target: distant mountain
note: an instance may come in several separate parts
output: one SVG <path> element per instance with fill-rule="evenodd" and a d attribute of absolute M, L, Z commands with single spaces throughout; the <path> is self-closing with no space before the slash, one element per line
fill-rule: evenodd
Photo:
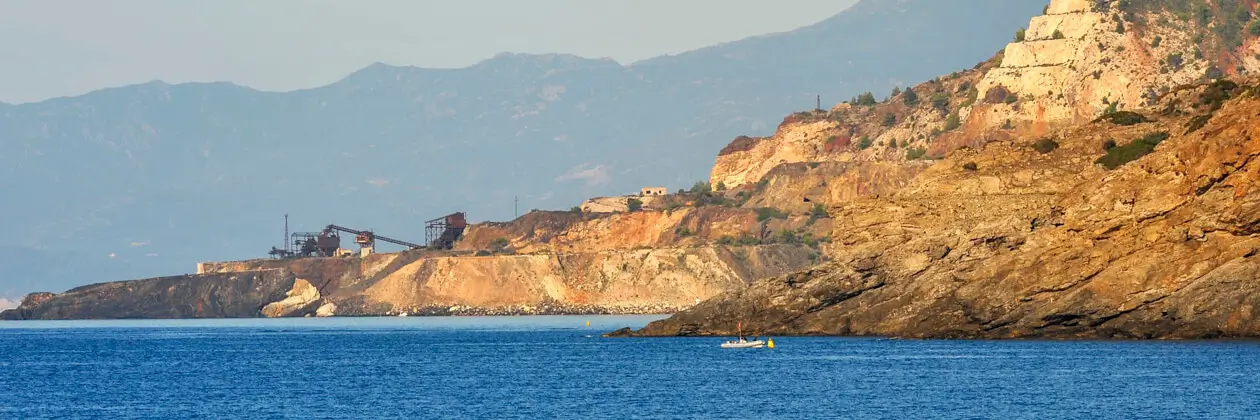
<path fill-rule="evenodd" d="M 329 86 L 283 93 L 261 92 L 227 83 L 169 84 L 154 82 L 30 104 L 0 106 L 0 184 L 6 199 L 0 217 L 9 228 L 0 245 L 21 258 L 0 258 L 0 296 L 17 296 L 30 291 L 55 291 L 90 282 L 192 271 L 196 261 L 258 257 L 282 239 L 282 214 L 291 214 L 292 230 L 314 230 L 331 222 L 405 239 L 423 241 L 423 220 L 462 210 L 473 220 L 510 219 L 516 195 L 521 213 L 533 208 L 569 208 L 589 196 L 628 193 L 647 185 L 681 188 L 706 178 L 717 150 L 738 134 L 771 134 L 783 114 L 814 107 L 815 95 L 821 95 L 825 107 L 867 90 L 878 93 L 973 65 L 1000 50 L 1016 30 L 1041 11 L 1046 0 L 863 0 L 848 10 L 812 26 L 785 33 L 761 36 L 627 65 L 560 54 L 538 55 L 503 54 L 463 69 L 430 69 L 373 64 Z"/>

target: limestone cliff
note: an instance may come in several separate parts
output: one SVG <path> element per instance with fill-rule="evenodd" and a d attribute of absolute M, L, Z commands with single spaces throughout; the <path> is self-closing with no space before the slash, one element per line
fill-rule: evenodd
<path fill-rule="evenodd" d="M 988 72 L 977 86 L 982 95 L 1003 91 L 999 96 L 1014 95 L 1018 100 L 1007 103 L 981 103 L 980 124 L 994 128 L 1009 120 L 1036 135 L 1043 135 L 1055 126 L 1088 122 L 1114 105 L 1119 109 L 1143 107 L 1177 86 L 1201 82 L 1211 77 L 1232 76 L 1260 69 L 1256 55 L 1260 48 L 1253 35 L 1242 27 L 1254 22 L 1254 2 L 1128 0 L 1124 1 L 1052 0 L 1045 15 L 1032 18 L 1022 38 L 1006 46 L 1000 67 Z"/>
<path fill-rule="evenodd" d="M 1 319 L 159 318 L 349 316 L 411 314 L 567 314 L 590 313 L 671 313 L 723 292 L 740 289 L 753 280 L 802 269 L 816 262 L 818 253 L 802 245 L 764 245 L 739 247 L 727 246 L 555 254 L 509 255 L 479 257 L 438 255 L 422 251 L 371 255 L 365 258 L 317 258 L 208 263 L 206 274 L 108 283 L 83 287 L 60 294 L 32 294 L 18 309 L 2 312 Z"/>
<path fill-rule="evenodd" d="M 1260 44 L 1255 37 L 1260 31 L 1254 2 L 1128 0 L 1124 1 L 1052 0 L 1043 15 L 1032 17 L 1027 28 L 992 59 L 966 70 L 893 92 L 886 100 L 878 101 L 870 92 L 825 111 L 800 112 L 786 118 L 773 136 L 762 138 L 739 137 L 719 152 L 709 181 L 732 190 L 769 181 L 779 167 L 804 164 L 844 163 L 847 170 L 830 178 L 825 191 L 794 191 L 832 204 L 894 191 L 935 160 L 963 147 L 975 148 L 989 142 L 1046 135 L 1064 127 L 1090 122 L 1104 113 L 1147 106 L 1181 86 L 1202 83 L 1221 76 L 1234 76 L 1260 70 Z M 800 198 L 767 197 L 754 202 L 799 206 Z M 785 179 L 780 170 L 776 182 L 782 184 L 803 183 Z"/>
<path fill-rule="evenodd" d="M 1260 162 L 1260 102 L 1255 89 L 1223 82 L 1170 93 L 1141 116 L 1157 121 L 1125 125 L 1102 121 L 1051 132 L 1050 139 L 1024 138 L 956 152 L 916 176 L 908 185 L 887 196 L 840 203 L 830 210 L 836 219 L 834 260 L 811 269 L 760 281 L 745 289 L 729 292 L 635 332 L 622 331 L 617 334 L 656 335 L 731 335 L 737 322 L 761 334 L 835 334 L 921 337 L 1190 338 L 1260 337 Z"/>

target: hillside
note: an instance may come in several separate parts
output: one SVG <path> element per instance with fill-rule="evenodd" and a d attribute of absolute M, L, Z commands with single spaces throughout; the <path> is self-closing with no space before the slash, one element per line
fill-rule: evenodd
<path fill-rule="evenodd" d="M 259 92 L 226 83 L 168 84 L 157 82 L 104 90 L 77 97 L 0 108 L 0 185 L 13 199 L 0 212 L 11 228 L 0 246 L 30 257 L 0 259 L 0 295 L 14 296 L 34 290 L 57 290 L 81 283 L 187 271 L 197 261 L 255 257 L 279 241 L 281 214 L 292 214 L 296 230 L 312 230 L 329 223 L 372 229 L 400 238 L 421 238 L 423 220 L 460 210 L 479 220 L 511 219 L 514 196 L 521 196 L 521 208 L 568 208 L 586 197 L 635 191 L 645 185 L 687 186 L 705 177 L 713 151 L 738 134 L 763 132 L 775 124 L 765 118 L 811 107 L 817 93 L 829 102 L 967 67 L 997 51 L 1019 24 L 1042 8 L 1043 0 L 864 0 L 842 14 L 793 32 L 753 38 L 628 65 L 564 55 L 501 55 L 465 69 L 438 70 L 373 64 L 329 86 L 287 93 Z"/>
<path fill-rule="evenodd" d="M 738 139 L 721 154 L 712 179 L 735 184 L 764 183 L 779 169 L 759 156 L 775 156 L 782 167 L 812 160 L 848 162 L 858 193 L 825 195 L 834 225 L 831 260 L 810 269 L 754 283 L 751 287 L 722 295 L 638 331 L 621 330 L 611 335 L 731 335 L 737 322 L 762 334 L 888 335 L 909 337 L 1198 338 L 1260 336 L 1256 287 L 1255 179 L 1255 116 L 1260 110 L 1260 80 L 1245 76 L 1256 68 L 1250 52 L 1260 32 L 1241 32 L 1244 26 L 1258 26 L 1252 3 L 1241 3 L 1238 9 L 1203 2 L 1104 2 L 1056 0 L 1002 54 L 972 69 L 914 87 L 917 97 L 931 94 L 931 106 L 898 99 L 843 104 L 830 112 L 790 116 L 774 137 Z M 900 153 L 836 142 L 843 134 L 887 142 L 888 136 L 903 137 L 915 152 Z M 1215 53 L 1184 57 L 1172 67 L 1164 49 L 1213 48 Z M 890 171 L 872 172 L 869 167 L 899 168 L 892 182 L 875 182 Z M 936 109 L 926 125 L 920 112 Z M 847 120 L 854 108 L 867 117 Z M 1104 60 L 1093 53 L 1110 50 Z"/>
<path fill-rule="evenodd" d="M 779 244 L 735 247 L 713 246 L 569 253 L 471 256 L 438 254 L 422 251 L 370 255 L 365 258 L 312 258 L 289 260 L 260 260 L 206 264 L 203 274 L 92 284 L 57 294 L 39 293 L 28 295 L 18 309 L 0 312 L 0 319 L 218 318 L 227 317 L 388 316 L 404 313 L 426 315 L 471 315 L 633 313 L 673 313 L 722 292 L 744 288 L 753 280 L 801 269 L 811 264 L 818 255 L 803 245 Z"/>

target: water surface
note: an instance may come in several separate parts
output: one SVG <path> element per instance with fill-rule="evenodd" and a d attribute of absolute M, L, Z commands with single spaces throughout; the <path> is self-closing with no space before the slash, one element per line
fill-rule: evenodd
<path fill-rule="evenodd" d="M 803 418 L 1256 418 L 1260 413 L 1260 342 L 1163 342 L 926 341 L 865 338 L 775 338 L 776 349 L 719 349 L 720 338 L 603 339 L 598 334 L 625 326 L 638 327 L 659 317 L 542 316 L 538 317 L 440 317 L 132 321 L 42 321 L 0 322 L 0 418 Z"/>

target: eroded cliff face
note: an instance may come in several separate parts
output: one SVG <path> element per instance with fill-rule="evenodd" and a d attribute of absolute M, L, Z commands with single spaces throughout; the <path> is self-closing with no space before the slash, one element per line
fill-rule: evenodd
<path fill-rule="evenodd" d="M 514 254 L 563 253 L 581 253 L 704 246 L 728 240 L 747 238 L 763 243 L 778 242 L 782 231 L 807 233 L 816 238 L 830 236 L 829 220 L 811 219 L 806 213 L 812 206 L 797 206 L 795 217 L 769 220 L 759 217 L 757 208 L 739 208 L 732 205 L 681 205 L 694 199 L 669 197 L 661 200 L 677 200 L 680 206 L 671 210 L 650 210 L 618 213 L 532 212 L 512 222 L 478 224 L 470 227 L 462 240 L 456 246 L 456 251 L 473 252 L 496 249 L 495 241 Z"/>
<path fill-rule="evenodd" d="M 836 204 L 853 199 L 883 194 L 906 183 L 933 160 L 947 155 L 960 148 L 976 148 L 990 142 L 1050 135 L 1059 129 L 1089 122 L 1110 111 L 1142 108 L 1181 86 L 1202 83 L 1219 76 L 1231 77 L 1260 70 L 1260 45 L 1250 28 L 1258 26 L 1254 2 L 1202 2 L 1051 0 L 1044 15 L 1032 17 L 1022 37 L 1008 45 L 993 58 L 972 68 L 894 92 L 887 100 L 875 101 L 875 95 L 840 104 L 827 111 L 800 112 L 786 118 L 773 136 L 762 138 L 739 137 L 719 153 L 710 177 L 712 185 L 733 189 L 766 181 L 783 167 L 805 163 L 844 163 L 848 170 L 828 181 L 827 203 Z M 761 203 L 794 203 L 798 201 L 766 196 Z"/>
<path fill-rule="evenodd" d="M 286 292 L 293 288 L 296 279 L 290 272 L 276 270 L 177 276 L 96 284 L 73 289 L 60 294 L 38 293 L 28 295 L 17 309 L 0 312 L 0 319 L 11 320 L 38 319 L 122 319 L 226 318 L 257 317 L 265 305 L 285 298 Z"/>
<path fill-rule="evenodd" d="M 1255 56 L 1260 49 L 1253 36 L 1244 32 L 1242 26 L 1251 22 L 1255 6 L 1249 2 L 1164 2 L 1148 0 L 1114 1 L 1070 0 L 1052 0 L 1045 15 L 1032 18 L 1023 38 L 1005 47 L 1001 66 L 986 73 L 977 86 L 982 95 L 1003 90 L 1019 98 L 1009 103 L 980 103 L 977 124 L 995 128 L 1009 121 L 1035 135 L 1044 135 L 1055 127 L 1091 121 L 1115 103 L 1119 109 L 1137 108 L 1153 103 L 1157 96 L 1181 85 L 1198 83 L 1213 75 L 1233 76 L 1260 69 L 1260 63 Z"/>
<path fill-rule="evenodd" d="M 656 335 L 732 335 L 737 322 L 761 334 L 828 334 L 920 337 L 1189 338 L 1260 337 L 1260 191 L 1255 183 L 1260 179 L 1260 103 L 1253 91 L 1213 112 L 1211 88 L 1169 95 L 1156 109 L 1142 111 L 1159 121 L 1123 127 L 1102 121 L 1051 133 L 1058 147 L 1038 147 L 1035 139 L 989 143 L 981 149 L 961 150 L 928 169 L 892 196 L 856 200 L 831 209 L 836 219 L 834 260 L 807 270 L 757 282 L 749 288 L 725 293 L 639 331 L 619 334 Z M 1131 140 L 1159 138 L 1169 134 L 1151 153 L 1111 170 L 1095 164 L 1110 139 L 1121 145 L 1111 153 L 1122 154 Z"/>
<path fill-rule="evenodd" d="M 812 265 L 819 257 L 816 251 L 800 245 L 765 245 L 741 247 L 724 246 L 554 254 L 471 256 L 439 256 L 418 251 L 372 255 L 366 258 L 319 258 L 292 260 L 264 260 L 209 265 L 209 272 L 230 272 L 283 269 L 299 278 L 291 288 L 263 308 L 264 316 L 305 316 L 323 308 L 326 314 L 346 315 L 445 314 L 670 313 L 722 292 L 743 288 L 753 280 L 796 270 Z"/>

